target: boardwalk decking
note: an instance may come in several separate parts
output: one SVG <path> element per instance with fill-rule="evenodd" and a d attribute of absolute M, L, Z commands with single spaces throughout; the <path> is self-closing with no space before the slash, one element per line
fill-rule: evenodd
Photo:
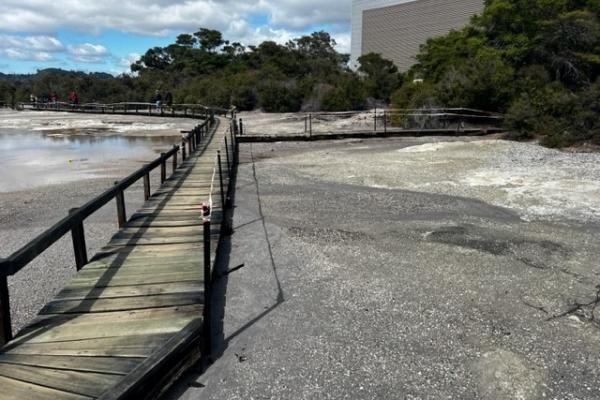
<path fill-rule="evenodd" d="M 216 125 L 214 135 L 199 147 L 125 225 L 112 239 L 40 312 L 38 316 L 10 342 L 0 350 L 0 399 L 35 400 L 145 398 L 153 395 L 183 367 L 199 357 L 201 346 L 204 299 L 203 259 L 204 255 L 201 203 L 207 203 L 211 194 L 219 199 L 221 194 L 218 178 L 212 187 L 215 155 L 221 147 L 227 124 Z M 211 215 L 211 261 L 215 256 L 220 233 L 221 203 L 215 199 Z M 169 377 L 165 377 L 160 371 L 162 363 L 168 363 Z"/>

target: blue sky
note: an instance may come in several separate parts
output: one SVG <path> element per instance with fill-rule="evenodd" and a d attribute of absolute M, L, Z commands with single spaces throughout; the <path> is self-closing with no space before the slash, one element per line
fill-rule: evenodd
<path fill-rule="evenodd" d="M 227 40 L 241 42 L 246 45 L 259 43 L 265 40 L 273 40 L 281 43 L 303 34 L 322 29 L 330 32 L 339 44 L 338 51 L 350 52 L 350 17 L 351 1 L 327 2 L 312 0 L 261 0 L 255 1 L 223 0 L 62 0 L 58 1 L 38 0 L 1 0 L 0 5 L 0 73 L 27 73 L 50 67 L 88 71 L 99 71 L 117 74 L 129 71 L 128 66 L 150 47 L 166 45 L 173 42 L 179 33 L 196 31 L 200 26 L 220 30 Z"/>

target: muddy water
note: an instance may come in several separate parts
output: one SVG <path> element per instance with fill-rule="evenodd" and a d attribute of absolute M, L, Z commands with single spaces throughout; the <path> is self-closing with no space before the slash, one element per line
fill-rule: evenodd
<path fill-rule="evenodd" d="M 0 192 L 8 192 L 48 185 L 76 181 L 83 179 L 112 176 L 124 176 L 133 171 L 132 164 L 141 164 L 156 158 L 158 154 L 173 145 L 176 137 L 133 137 L 105 134 L 97 135 L 70 133 L 57 133 L 38 131 L 27 129 L 0 129 Z"/>

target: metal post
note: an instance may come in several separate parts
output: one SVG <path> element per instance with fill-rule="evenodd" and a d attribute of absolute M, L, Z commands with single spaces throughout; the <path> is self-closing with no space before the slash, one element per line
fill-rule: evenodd
<path fill-rule="evenodd" d="M 306 134 L 308 130 L 308 116 L 305 116 L 304 121 L 304 133 Z"/>
<path fill-rule="evenodd" d="M 187 140 L 188 148 L 188 153 L 191 157 L 192 151 L 193 153 L 192 145 L 192 141 L 190 137 L 189 136 Z"/>
<path fill-rule="evenodd" d="M 71 230 L 74 253 L 77 271 L 81 270 L 88 262 L 88 259 L 86 246 L 84 229 L 83 225 L 83 221 L 79 221 Z M 69 211 L 69 215 L 75 213 L 79 208 L 74 208 Z"/>
<path fill-rule="evenodd" d="M 181 150 L 182 148 L 182 162 L 186 160 L 186 144 L 184 139 L 182 139 Z"/>
<path fill-rule="evenodd" d="M 241 117 L 239 120 L 239 133 L 241 137 L 244 134 L 243 121 Z"/>
<path fill-rule="evenodd" d="M 385 110 L 383 115 L 384 119 L 384 133 L 387 133 L 387 113 Z"/>
<path fill-rule="evenodd" d="M 374 130 L 376 133 L 377 129 L 377 109 L 375 106 L 374 113 Z"/>
<path fill-rule="evenodd" d="M 151 195 L 150 182 L 150 177 L 149 173 L 146 173 L 143 178 L 144 194 L 144 200 L 147 201 L 148 201 Z"/>
<path fill-rule="evenodd" d="M 161 153 L 161 184 L 163 184 L 166 180 L 166 157 L 165 153 Z"/>
<path fill-rule="evenodd" d="M 172 166 L 173 173 L 175 172 L 177 168 L 178 158 L 178 148 L 174 153 L 173 155 Z M 177 147 L 178 146 L 174 145 L 173 148 L 176 149 Z"/>
<path fill-rule="evenodd" d="M 224 138 L 225 149 L 226 153 L 227 169 L 228 175 L 232 174 L 231 173 L 231 168 L 229 152 L 228 145 L 228 141 L 226 135 Z"/>
<path fill-rule="evenodd" d="M 206 354 L 210 354 L 212 346 L 211 341 L 211 336 L 212 332 L 211 325 L 211 290 L 212 276 L 210 244 L 211 240 L 211 224 L 210 219 L 204 219 L 203 224 L 203 238 L 204 250 L 203 248 L 204 258 L 203 262 L 204 266 L 204 302 L 203 317 L 204 319 L 203 324 L 204 338 L 205 340 L 204 345 Z"/>
<path fill-rule="evenodd" d="M 312 136 L 312 114 L 309 114 L 309 136 Z"/>
<path fill-rule="evenodd" d="M 117 214 L 118 224 L 119 228 L 121 228 L 125 225 L 126 221 L 126 214 L 125 199 L 123 190 L 119 190 L 116 196 L 117 210 Z M 116 187 L 119 183 L 117 180 L 115 184 Z"/>
<path fill-rule="evenodd" d="M 0 274 L 0 346 L 12 340 L 12 327 L 10 311 L 9 294 L 8 284 L 6 275 Z M 0 261 L 0 266 L 2 263 Z"/>
<path fill-rule="evenodd" d="M 221 194 L 222 214 L 222 218 L 224 218 L 224 215 L 226 207 L 226 202 L 224 188 L 223 177 L 221 161 L 221 156 L 220 151 L 217 151 L 217 159 L 219 171 L 220 186 Z"/>
<path fill-rule="evenodd" d="M 235 167 L 237 164 L 237 146 L 238 146 L 236 138 L 233 132 L 230 132 L 231 141 L 232 145 L 231 144 L 232 152 L 232 156 L 233 166 Z"/>

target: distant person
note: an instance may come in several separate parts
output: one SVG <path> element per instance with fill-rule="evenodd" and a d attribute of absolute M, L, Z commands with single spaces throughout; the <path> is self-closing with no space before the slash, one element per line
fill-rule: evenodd
<path fill-rule="evenodd" d="M 157 89 L 155 92 L 154 101 L 156 105 L 156 107 L 159 111 L 162 107 L 162 103 L 163 99 L 161 94 Z"/>
<path fill-rule="evenodd" d="M 59 98 L 55 91 L 50 94 L 50 100 L 52 104 L 55 108 L 58 108 Z"/>
<path fill-rule="evenodd" d="M 30 95 L 30 102 L 33 103 L 37 103 L 37 98 L 32 92 Z"/>
<path fill-rule="evenodd" d="M 165 104 L 170 110 L 172 108 L 173 102 L 173 96 L 171 92 L 169 91 L 167 91 L 165 95 L 165 100 L 164 98 Z"/>
<path fill-rule="evenodd" d="M 70 92 L 68 97 L 71 105 L 78 105 L 79 103 L 79 98 L 77 92 L 74 90 Z"/>

